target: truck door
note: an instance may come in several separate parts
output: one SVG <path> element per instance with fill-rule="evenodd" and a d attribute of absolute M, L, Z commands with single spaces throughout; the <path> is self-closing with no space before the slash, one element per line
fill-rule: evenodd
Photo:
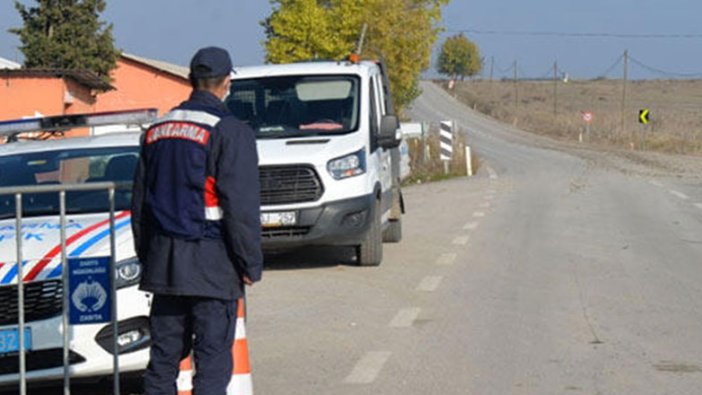
<path fill-rule="evenodd" d="M 382 83 L 377 75 L 372 75 L 370 84 L 371 130 L 372 137 L 371 148 L 372 150 L 371 155 L 376 157 L 377 163 L 379 164 L 378 175 L 382 190 L 382 195 L 383 223 L 387 220 L 392 204 L 392 166 L 391 151 L 380 147 L 377 143 L 377 139 L 380 129 L 380 121 L 382 116 L 386 114 L 385 101 L 383 95 Z"/>

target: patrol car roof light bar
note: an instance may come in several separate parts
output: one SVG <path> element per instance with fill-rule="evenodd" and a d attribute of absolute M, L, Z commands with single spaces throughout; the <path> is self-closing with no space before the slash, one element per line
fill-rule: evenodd
<path fill-rule="evenodd" d="M 158 110 L 154 108 L 142 109 L 122 111 L 80 114 L 75 114 L 52 116 L 39 118 L 21 119 L 0 122 L 0 136 L 8 137 L 8 141 L 16 141 L 18 136 L 23 133 L 40 132 L 61 132 L 75 128 L 114 125 L 140 125 L 152 123 L 158 117 Z"/>

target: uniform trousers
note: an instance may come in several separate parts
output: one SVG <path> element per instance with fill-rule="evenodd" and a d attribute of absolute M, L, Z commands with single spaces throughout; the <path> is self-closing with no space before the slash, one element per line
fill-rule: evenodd
<path fill-rule="evenodd" d="M 193 395 L 226 395 L 226 389 L 231 378 L 233 363 L 231 350 L 235 336 L 237 301 L 202 297 L 165 295 L 155 294 L 151 308 L 150 327 L 152 342 L 150 353 L 150 360 L 144 376 L 145 395 L 173 395 L 177 393 L 176 381 L 179 371 L 179 364 L 182 359 L 189 355 L 192 349 L 194 355 L 195 375 L 193 379 Z"/>

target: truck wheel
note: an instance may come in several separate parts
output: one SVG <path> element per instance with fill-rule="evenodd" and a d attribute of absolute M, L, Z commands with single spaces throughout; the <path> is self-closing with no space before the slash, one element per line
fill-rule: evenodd
<path fill-rule="evenodd" d="M 382 260 L 383 253 L 380 206 L 379 201 L 375 206 L 373 221 L 367 234 L 365 239 L 361 245 L 356 247 L 356 251 L 357 261 L 359 266 L 379 266 Z"/>
<path fill-rule="evenodd" d="M 399 243 L 402 239 L 402 222 L 400 218 L 396 220 L 390 220 L 388 226 L 383 233 L 383 242 L 390 243 Z"/>

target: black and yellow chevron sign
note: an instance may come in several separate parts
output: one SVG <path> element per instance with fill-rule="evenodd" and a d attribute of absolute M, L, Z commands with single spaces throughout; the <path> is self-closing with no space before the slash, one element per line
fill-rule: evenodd
<path fill-rule="evenodd" d="M 649 124 L 650 120 L 650 110 L 648 109 L 641 109 L 639 112 L 639 123 L 644 124 Z"/>

